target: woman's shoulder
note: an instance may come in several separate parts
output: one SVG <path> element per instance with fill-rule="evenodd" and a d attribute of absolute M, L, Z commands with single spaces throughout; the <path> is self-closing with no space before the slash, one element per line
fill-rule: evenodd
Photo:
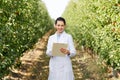
<path fill-rule="evenodd" d="M 66 33 L 65 31 L 66 36 L 71 37 L 73 36 L 69 33 Z"/>
<path fill-rule="evenodd" d="M 52 38 L 56 35 L 54 34 L 53 34 L 48 37 L 51 38 Z"/>

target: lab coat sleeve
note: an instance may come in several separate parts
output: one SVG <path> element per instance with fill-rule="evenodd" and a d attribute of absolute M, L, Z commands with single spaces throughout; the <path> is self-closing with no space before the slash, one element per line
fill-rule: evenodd
<path fill-rule="evenodd" d="M 69 56 L 72 57 L 76 55 L 76 51 L 74 45 L 73 39 L 71 35 L 70 34 L 68 41 L 69 48 L 70 54 Z"/>
<path fill-rule="evenodd" d="M 52 56 L 52 46 L 51 42 L 51 38 L 50 36 L 48 40 L 46 53 L 48 56 Z"/>

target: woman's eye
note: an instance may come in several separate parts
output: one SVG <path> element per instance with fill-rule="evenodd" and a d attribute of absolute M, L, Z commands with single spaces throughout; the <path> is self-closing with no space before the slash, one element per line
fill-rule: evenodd
<path fill-rule="evenodd" d="M 60 26 L 65 26 L 63 25 L 57 25 Z"/>

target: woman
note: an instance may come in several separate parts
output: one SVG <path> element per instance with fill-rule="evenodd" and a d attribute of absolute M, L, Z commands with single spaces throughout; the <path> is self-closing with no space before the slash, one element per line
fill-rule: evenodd
<path fill-rule="evenodd" d="M 71 57 L 75 56 L 76 52 L 73 41 L 72 36 L 64 31 L 66 24 L 66 22 L 64 18 L 60 17 L 59 17 L 55 20 L 55 24 L 54 26 L 56 29 L 56 33 L 50 36 L 48 40 L 47 49 L 46 53 L 49 57 L 50 55 L 49 70 L 49 75 L 48 80 L 74 80 L 74 76 L 72 68 L 72 64 L 70 58 Z M 52 56 L 52 49 L 53 43 L 67 43 L 68 45 L 67 49 L 63 48 L 60 49 L 60 51 L 64 54 L 66 55 L 64 57 L 58 56 Z"/>

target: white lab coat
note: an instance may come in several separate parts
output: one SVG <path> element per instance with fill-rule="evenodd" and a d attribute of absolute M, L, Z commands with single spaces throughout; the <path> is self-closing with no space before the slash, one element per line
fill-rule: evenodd
<path fill-rule="evenodd" d="M 50 56 L 49 67 L 49 75 L 48 80 L 74 80 L 74 76 L 72 68 L 72 64 L 70 58 L 70 57 L 75 56 L 76 52 L 73 41 L 72 37 L 69 33 L 68 35 L 65 31 L 60 34 L 60 38 L 58 40 L 57 37 L 58 34 L 56 33 L 53 35 L 49 37 L 48 41 L 46 54 L 49 56 Z M 65 57 L 55 56 L 53 58 L 51 51 L 52 51 L 52 47 L 53 43 L 57 43 L 55 42 L 60 43 L 66 43 L 68 44 L 68 48 L 66 48 L 70 51 L 70 55 L 66 55 Z"/>

